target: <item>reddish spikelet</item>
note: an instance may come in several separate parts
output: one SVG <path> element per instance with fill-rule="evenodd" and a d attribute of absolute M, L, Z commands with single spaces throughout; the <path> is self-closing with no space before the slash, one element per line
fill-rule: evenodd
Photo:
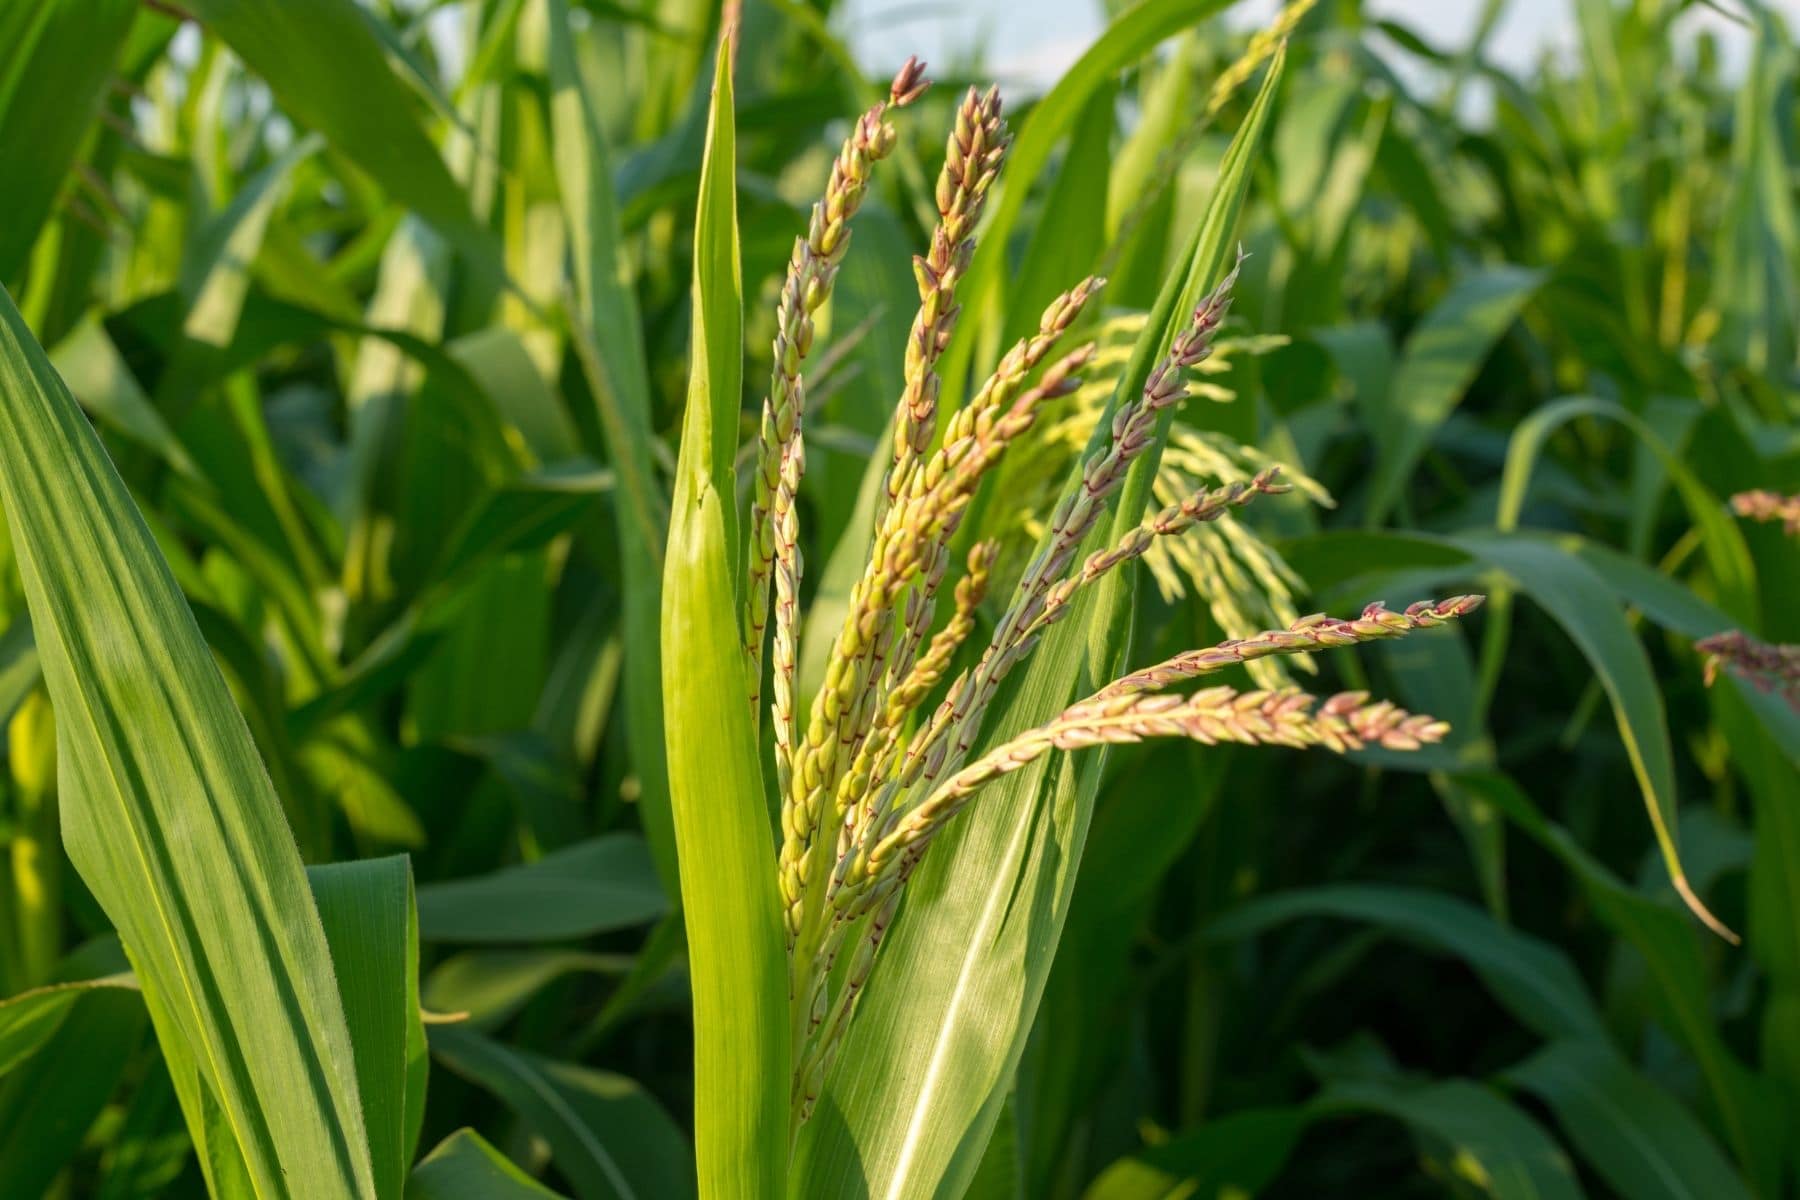
<path fill-rule="evenodd" d="M 1236 267 L 1199 303 L 1136 394 L 1121 402 L 1051 516 L 1043 547 L 1030 559 L 979 659 L 952 679 L 951 666 L 973 633 L 994 573 L 996 545 L 977 545 L 954 589 L 954 613 L 938 629 L 937 596 L 950 575 L 951 547 L 983 481 L 1009 447 L 1033 428 L 1045 403 L 1072 392 L 1096 351 L 1091 343 L 1054 356 L 1104 282 L 1088 278 L 1050 303 L 1035 333 L 1010 347 L 967 405 L 939 425 L 937 366 L 960 316 L 955 291 L 972 258 L 975 231 L 1008 145 L 998 93 L 971 91 L 961 100 L 935 194 L 939 220 L 926 252 L 913 263 L 921 302 L 909 336 L 891 461 L 879 497 L 870 548 L 801 737 L 794 699 L 801 558 L 795 500 L 804 469 L 802 364 L 814 339 L 813 313 L 825 302 L 848 241 L 848 222 L 866 190 L 869 165 L 894 145 L 884 109 L 913 100 L 925 87 L 921 67 L 910 61 L 891 85 L 889 101 L 865 114 L 847 140 L 805 237 L 798 239 L 777 314 L 775 362 L 755 477 L 745 634 L 752 667 L 760 666 L 770 579 L 775 591 L 774 750 L 783 829 L 777 868 L 787 934 L 795 1053 L 790 1095 L 796 1122 L 809 1117 L 906 884 L 931 841 L 986 784 L 1053 751 L 1163 737 L 1349 751 L 1374 746 L 1410 751 L 1443 738 L 1446 725 L 1352 691 L 1321 700 L 1294 689 L 1246 691 L 1214 686 L 1187 696 L 1158 693 L 1165 687 L 1258 658 L 1402 635 L 1462 616 L 1480 603 L 1474 595 L 1416 604 L 1396 613 L 1376 603 L 1348 621 L 1320 616 L 1171 659 L 1121 678 L 1047 722 L 977 756 L 972 752 L 998 688 L 1082 588 L 1142 555 L 1150 546 L 1286 488 L 1274 467 L 1246 480 L 1199 490 L 1151 515 L 1113 545 L 1077 562 L 1075 556 L 1139 458 L 1153 447 L 1163 417 L 1187 396 L 1187 373 L 1207 357 L 1231 303 Z M 921 706 L 941 691 L 936 710 L 921 722 Z"/>
<path fill-rule="evenodd" d="M 1793 536 L 1800 536 L 1800 494 L 1790 496 L 1767 490 L 1758 489 L 1732 495 L 1730 502 L 1733 510 L 1738 516 L 1765 522 L 1781 522 L 1786 533 Z"/>
<path fill-rule="evenodd" d="M 1782 696 L 1796 711 L 1800 711 L 1800 645 L 1771 644 L 1759 641 L 1739 631 L 1728 631 L 1698 640 L 1694 648 L 1706 656 L 1705 679 L 1709 687 L 1714 683 L 1721 668 L 1727 669 L 1750 682 L 1760 690 Z"/>

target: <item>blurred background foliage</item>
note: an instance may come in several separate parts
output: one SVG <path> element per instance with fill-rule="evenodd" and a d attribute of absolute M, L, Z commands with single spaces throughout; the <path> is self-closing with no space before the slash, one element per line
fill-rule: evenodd
<path fill-rule="evenodd" d="M 973 1187 L 978 1196 L 1126 1198 L 1231 1195 L 1774 1197 L 1794 1193 L 1800 1096 L 1800 715 L 1735 678 L 1706 689 L 1693 640 L 1728 629 L 1800 641 L 1800 543 L 1725 508 L 1742 489 L 1800 490 L 1796 43 L 1775 12 L 1732 4 L 1751 50 L 1729 68 L 1668 0 L 1576 0 L 1578 48 L 1524 74 L 1498 70 L 1484 49 L 1498 2 L 1466 45 L 1325 0 L 1300 17 L 1240 232 L 1248 254 L 1222 369 L 1187 407 L 1173 469 L 1216 475 L 1281 461 L 1317 485 L 1216 529 L 1140 586 L 1134 662 L 1309 612 L 1479 588 L 1491 605 L 1461 627 L 1299 667 L 1453 721 L 1444 747 L 1347 760 L 1174 744 L 1110 757 L 1064 938 L 1014 1091 Z M 687 363 L 691 228 L 716 11 L 702 0 L 259 3 L 46 0 L 0 6 L 0 278 L 109 447 L 239 701 L 308 864 L 407 852 L 417 884 L 423 1006 L 469 1019 L 433 1025 L 423 1146 L 470 1125 L 545 1184 L 577 1197 L 689 1195 L 690 1040 L 658 715 L 657 562 Z M 1251 89 L 1209 96 L 1246 41 L 1207 3 L 1143 0 L 1047 96 L 1007 95 L 1019 129 L 1053 109 L 1045 156 L 1006 184 L 1004 245 L 973 284 L 952 369 L 981 370 L 1056 291 L 1089 270 L 1110 275 L 1106 320 L 1131 328 L 1187 239 Z M 0 1196 L 190 1196 L 201 1184 L 168 1076 L 135 994 L 99 986 L 0 1009 Z M 981 64 L 944 65 L 869 202 L 822 330 L 804 501 L 815 613 L 842 603 L 830 566 L 892 408 L 948 104 Z M 737 71 L 747 379 L 766 379 L 778 277 L 846 121 L 874 98 L 827 0 L 746 0 Z M 0 995 L 121 970 L 107 922 L 58 847 L 55 731 L 15 570 L 0 575 L 0 709 L 7 718 Z M 575 89 L 603 129 L 614 196 L 578 194 L 562 103 Z M 1021 464 L 981 510 L 988 529 L 1029 535 L 1042 462 Z M 1653 831 L 1662 823 L 1695 891 L 1743 944 L 1707 932 L 1680 904 Z M 1080 396 L 1039 456 L 1080 447 Z M 592 245 L 595 205 L 612 206 L 621 237 Z M 437 1153 L 485 1154 L 465 1133 Z"/>

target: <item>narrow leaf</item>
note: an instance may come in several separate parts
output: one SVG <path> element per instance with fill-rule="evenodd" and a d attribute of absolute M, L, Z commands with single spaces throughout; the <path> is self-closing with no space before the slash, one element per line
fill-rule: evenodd
<path fill-rule="evenodd" d="M 782 1195 L 788 1146 L 789 1059 L 785 955 L 776 888 L 775 855 L 738 629 L 736 517 L 733 460 L 741 399 L 742 305 L 734 178 L 735 138 L 729 46 L 724 39 L 718 53 L 696 225 L 692 365 L 665 567 L 662 648 L 668 766 L 692 978 L 695 1037 L 695 1134 L 701 1191 L 709 1197 Z"/>

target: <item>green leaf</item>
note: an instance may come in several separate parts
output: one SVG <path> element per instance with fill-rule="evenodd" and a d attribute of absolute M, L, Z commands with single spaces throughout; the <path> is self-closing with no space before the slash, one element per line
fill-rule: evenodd
<path fill-rule="evenodd" d="M 77 1153 L 87 1132 L 117 1088 L 132 1054 L 142 1041 L 145 1024 L 144 1008 L 137 995 L 123 987 L 102 985 L 81 990 L 40 1053 L 0 1081 L 0 1196 L 43 1197 L 67 1161 Z"/>
<path fill-rule="evenodd" d="M 1522 536 L 1465 535 L 1454 542 L 1505 574 L 1560 625 L 1583 654 L 1611 702 L 1619 733 L 1643 794 L 1646 810 L 1671 880 L 1693 911 L 1721 936 L 1736 940 L 1691 890 L 1680 860 L 1676 840 L 1676 788 L 1673 756 L 1662 697 L 1647 656 L 1601 575 L 1549 542 Z"/>
<path fill-rule="evenodd" d="M 301 7 L 278 0 L 197 0 L 189 7 L 210 32 L 221 39 L 267 83 L 284 110 L 303 127 L 323 134 L 339 151 L 382 184 L 393 200 L 424 217 L 471 255 L 497 262 L 497 253 L 487 232 L 475 223 L 463 193 L 426 134 L 413 92 L 392 70 L 380 41 L 353 0 L 312 0 Z"/>
<path fill-rule="evenodd" d="M 1710 1136 L 1682 1105 L 1633 1069 L 1604 1041 L 1558 1040 L 1504 1073 L 1506 1081 L 1540 1098 L 1551 1108 L 1579 1151 L 1621 1195 L 1638 1200 L 1748 1200 L 1750 1193 Z"/>
<path fill-rule="evenodd" d="M 1540 1035 L 1605 1039 L 1605 1027 L 1572 962 L 1557 949 L 1496 922 L 1490 915 L 1464 901 L 1419 889 L 1365 885 L 1337 885 L 1276 894 L 1239 904 L 1207 927 L 1207 939 L 1219 941 L 1249 937 L 1303 916 L 1323 916 L 1368 922 L 1435 953 L 1458 957 L 1477 973 L 1486 987 L 1523 1023 Z"/>
<path fill-rule="evenodd" d="M 1553 543 L 1590 567 L 1612 589 L 1616 602 L 1640 609 L 1649 620 L 1692 641 L 1733 627 L 1733 619 L 1653 567 L 1603 545 L 1573 536 L 1559 535 Z M 1719 686 L 1731 688 L 1756 715 L 1790 762 L 1800 768 L 1800 715 L 1780 696 L 1725 672 Z"/>
<path fill-rule="evenodd" d="M 1755 1076 L 1736 1058 L 1721 1036 L 1709 991 L 1709 974 L 1696 931 L 1675 906 L 1629 888 L 1584 850 L 1565 829 L 1547 822 L 1509 777 L 1491 771 L 1458 779 L 1553 854 L 1576 876 L 1601 922 L 1623 937 L 1644 959 L 1653 1012 L 1661 1025 L 1694 1057 L 1727 1144 L 1757 1186 L 1771 1191 L 1781 1152 L 1780 1107 L 1772 1097 L 1773 1079 Z"/>
<path fill-rule="evenodd" d="M 795 1195 L 927 1196 L 958 1192 L 977 1168 L 1042 995 L 1054 947 L 1065 919 L 1103 757 L 1095 753 L 1074 761 L 1056 754 L 998 781 L 934 845 L 909 883 L 899 919 L 888 934 L 814 1117 L 802 1130 L 795 1150 Z M 1049 633 L 998 702 L 986 737 L 1003 738 L 1047 719 L 1071 701 L 1080 688 L 1110 679 L 1123 660 L 1128 639 L 1131 574 L 1110 576 L 1106 586 L 1077 593 L 1079 609 Z M 1136 393 L 1182 320 L 1223 271 L 1282 63 L 1278 57 L 1223 163 L 1205 218 L 1195 230 L 1179 271 L 1171 276 L 1122 376 L 1114 399 Z M 1134 463 L 1112 517 L 1094 537 L 1115 539 L 1140 519 L 1157 463 L 1153 452 Z"/>
<path fill-rule="evenodd" d="M 515 943 L 570 939 L 650 923 L 669 909 L 643 840 L 632 833 L 606 835 L 554 851 L 532 862 L 505 868 L 485 876 L 419 886 L 417 896 L 421 934 L 426 940 L 483 943 Z"/>
<path fill-rule="evenodd" d="M 10 63 L 0 69 L 0 178 L 7 181 L 7 219 L 0 223 L 0 281 L 15 281 L 106 98 L 109 81 L 139 8 L 130 0 L 44 0 L 40 3 L 18 5 L 0 21 Z"/>
<path fill-rule="evenodd" d="M 611 475 L 577 461 L 546 468 L 506 481 L 474 506 L 448 545 L 430 579 L 439 586 L 455 584 L 483 564 L 506 554 L 541 547 L 576 524 L 597 496 L 611 487 Z"/>
<path fill-rule="evenodd" d="M 1413 469 L 1476 375 L 1477 370 L 1545 277 L 1541 271 L 1507 265 L 1481 269 L 1463 278 L 1424 319 L 1406 341 L 1387 396 L 1364 396 L 1366 421 L 1376 440 L 1378 456 L 1365 512 L 1365 524 L 1371 528 L 1380 526 L 1400 499 Z"/>
<path fill-rule="evenodd" d="M 1359 1111 L 1387 1116 L 1403 1122 L 1429 1144 L 1453 1178 L 1496 1200 L 1579 1200 L 1583 1193 L 1566 1153 L 1533 1119 L 1486 1087 L 1461 1079 L 1419 1086 L 1375 1080 L 1360 1080 L 1331 1084 L 1312 1106 L 1322 1113 Z"/>
<path fill-rule="evenodd" d="M 257 1187 L 266 1195 L 374 1195 L 374 1188 L 345 1019 L 335 988 L 324 934 L 278 800 L 216 665 L 131 500 L 71 397 L 7 298 L 0 300 L 0 488 L 57 722 L 63 836 L 69 857 L 117 928 L 142 985 L 166 1053 L 189 1057 L 195 1073 L 177 1083 L 191 1132 L 204 1143 L 209 1102 Z"/>
<path fill-rule="evenodd" d="M 75 1004 L 86 994 L 98 988 L 135 988 L 135 979 L 127 973 L 91 980 L 54 984 L 24 992 L 0 1002 L 0 1076 L 5 1075 L 35 1054 L 53 1037 Z"/>
<path fill-rule="evenodd" d="M 555 980 L 571 974 L 588 973 L 622 977 L 630 971 L 633 960 L 627 956 L 548 948 L 515 950 L 473 951 L 455 955 L 438 964 L 423 985 L 423 1004 L 434 1012 L 466 1014 L 472 1028 L 486 1028 L 502 1023 L 538 991 Z"/>
<path fill-rule="evenodd" d="M 1757 608 L 1755 570 L 1743 537 L 1716 496 L 1712 495 L 1680 457 L 1641 418 L 1611 401 L 1588 397 L 1567 397 L 1534 410 L 1515 430 L 1509 444 L 1497 507 L 1496 528 L 1504 533 L 1516 529 L 1536 463 L 1549 437 L 1565 424 L 1582 417 L 1599 417 L 1621 423 L 1649 450 L 1676 485 L 1724 597 L 1726 609 L 1740 622 L 1754 623 Z"/>
<path fill-rule="evenodd" d="M 308 874 L 328 942 L 350 1034 L 378 1196 L 398 1198 L 402 1193 L 422 1125 L 428 1064 L 419 1000 L 418 959 L 419 934 L 408 858 L 400 856 L 310 867 Z"/>
<path fill-rule="evenodd" d="M 782 1195 L 788 1149 L 788 984 L 776 886 L 775 855 L 738 625 L 735 457 L 742 371 L 742 301 L 734 176 L 735 136 L 729 49 L 722 41 L 718 54 L 696 225 L 692 363 L 665 565 L 662 649 L 668 767 L 692 977 L 695 1042 L 695 1135 L 702 1192 L 710 1197 Z"/>
<path fill-rule="evenodd" d="M 1297 1107 L 1246 1110 L 1229 1114 L 1106 1168 L 1083 1194 L 1083 1200 L 1215 1200 L 1258 1194 L 1270 1184 L 1286 1163 L 1310 1118 L 1306 1109 Z"/>
<path fill-rule="evenodd" d="M 464 1128 L 455 1132 L 438 1145 L 412 1172 L 407 1182 L 405 1200 L 548 1200 L 558 1195 L 534 1181 L 472 1129 Z"/>
<path fill-rule="evenodd" d="M 588 95 L 576 56 L 577 40 L 569 24 L 566 0 L 549 0 L 547 25 L 551 129 L 557 179 L 573 260 L 575 312 L 570 334 L 595 405 L 600 445 L 589 444 L 592 452 L 608 451 L 621 487 L 614 508 L 620 546 L 619 585 L 622 590 L 626 732 L 640 786 L 640 809 L 661 878 L 671 896 L 678 894 L 678 871 L 665 756 L 660 638 L 663 549 L 669 522 L 664 493 L 654 474 L 657 445 L 652 432 L 651 397 L 641 322 L 634 291 L 626 276 L 609 156 L 602 124 Z"/>
<path fill-rule="evenodd" d="M 501 1097 L 548 1144 L 559 1171 L 570 1180 L 580 1200 L 678 1200 L 696 1194 L 689 1149 L 679 1130 L 659 1105 L 628 1078 L 549 1060 L 509 1048 L 459 1025 L 437 1025 L 430 1032 L 432 1051 L 454 1070 Z"/>
<path fill-rule="evenodd" d="M 51 362 L 79 401 L 90 413 L 157 454 L 174 469 L 191 478 L 198 478 L 198 468 L 131 373 L 99 318 L 91 312 L 50 352 Z"/>

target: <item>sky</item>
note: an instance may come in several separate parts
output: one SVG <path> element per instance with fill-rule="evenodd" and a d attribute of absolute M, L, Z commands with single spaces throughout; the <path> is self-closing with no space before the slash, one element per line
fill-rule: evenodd
<path fill-rule="evenodd" d="M 1057 78 L 1099 34 L 1103 20 L 1100 0 L 846 0 L 838 24 L 867 70 L 892 70 L 909 52 L 939 63 L 956 59 L 958 50 L 984 45 L 988 69 L 1004 84 L 1038 90 Z M 1510 0 L 1490 43 L 1489 57 L 1497 65 L 1521 72 L 1533 67 L 1546 50 L 1565 54 L 1576 44 L 1571 0 Z M 1442 49 L 1456 49 L 1465 44 L 1475 28 L 1483 0 L 1366 0 L 1366 11 L 1374 18 L 1397 20 Z M 1682 19 L 1687 30 L 1718 29 L 1726 64 L 1741 60 L 1750 35 L 1714 13 L 1696 9 Z M 1239 26 L 1253 27 L 1266 21 L 1279 7 L 1275 0 L 1239 0 L 1226 19 Z M 1775 0 L 1792 24 L 1800 15 L 1800 0 Z"/>

